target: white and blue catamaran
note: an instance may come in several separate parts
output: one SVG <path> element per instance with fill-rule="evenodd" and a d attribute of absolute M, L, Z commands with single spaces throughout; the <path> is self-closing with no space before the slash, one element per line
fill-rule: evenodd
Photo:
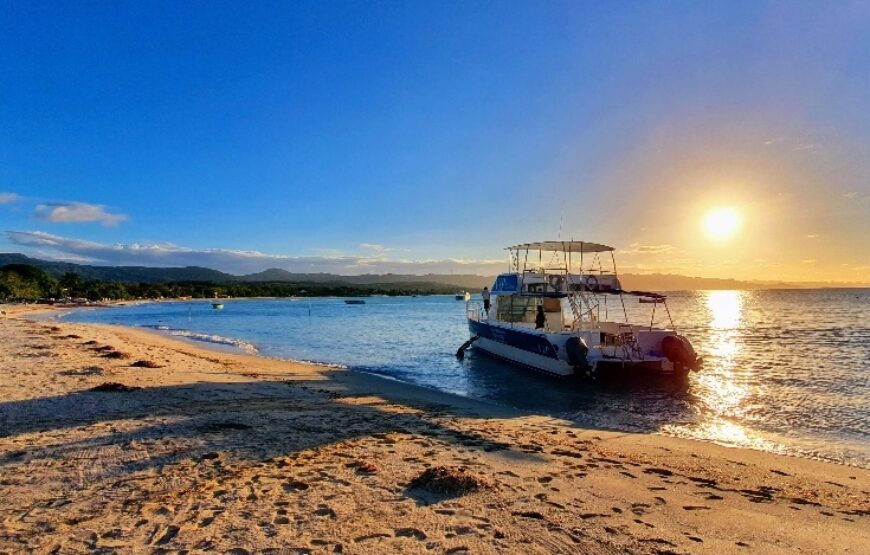
<path fill-rule="evenodd" d="M 473 344 L 475 349 L 524 367 L 563 377 L 581 375 L 604 378 L 613 377 L 685 377 L 690 370 L 699 371 L 702 362 L 687 338 L 677 333 L 671 319 L 665 296 L 651 292 L 623 291 L 617 275 L 613 248 L 602 244 L 578 241 L 548 241 L 509 246 L 511 271 L 497 276 L 491 292 L 492 303 L 488 312 L 475 303 L 467 303 L 466 310 L 471 339 L 464 347 Z M 638 297 L 651 304 L 652 315 L 647 323 L 629 323 L 625 304 L 627 297 Z M 671 327 L 657 327 L 654 323 L 658 306 L 663 308 Z"/>

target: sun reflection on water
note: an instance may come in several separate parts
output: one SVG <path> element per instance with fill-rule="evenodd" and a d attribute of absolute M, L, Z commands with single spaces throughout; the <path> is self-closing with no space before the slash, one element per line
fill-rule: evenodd
<path fill-rule="evenodd" d="M 707 336 L 699 339 L 699 347 L 705 357 L 704 369 L 696 376 L 693 392 L 700 400 L 700 421 L 696 422 L 690 435 L 699 435 L 707 439 L 734 445 L 753 445 L 759 440 L 736 422 L 744 411 L 746 402 L 751 392 L 746 373 L 748 369 L 740 364 L 742 344 L 740 329 L 743 324 L 747 292 L 737 291 L 709 291 L 704 293 L 702 309 L 707 311 Z"/>
<path fill-rule="evenodd" d="M 743 302 L 744 291 L 708 291 L 706 294 L 706 300 L 705 304 L 710 313 L 710 327 L 716 330 L 730 330 L 738 327 L 742 320 Z"/>
<path fill-rule="evenodd" d="M 711 291 L 706 293 L 705 305 L 709 313 L 710 330 L 708 350 L 711 362 L 699 378 L 699 392 L 703 398 L 710 417 L 716 420 L 739 414 L 749 391 L 744 381 L 739 378 L 738 362 L 741 346 L 739 331 L 743 318 L 744 297 L 745 293 L 740 291 Z M 739 435 L 732 430 L 728 435 L 733 436 Z M 721 430 L 730 429 L 726 426 L 718 426 Z"/>

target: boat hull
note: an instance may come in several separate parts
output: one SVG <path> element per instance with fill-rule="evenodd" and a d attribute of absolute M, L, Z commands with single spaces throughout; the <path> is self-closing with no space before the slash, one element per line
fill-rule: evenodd
<path fill-rule="evenodd" d="M 521 367 L 557 377 L 566 377 L 581 375 L 604 380 L 632 380 L 684 378 L 688 372 L 686 368 L 678 369 L 669 360 L 659 357 L 651 357 L 641 360 L 623 361 L 608 355 L 605 351 L 610 351 L 613 347 L 603 348 L 592 346 L 589 350 L 586 368 L 576 368 L 558 355 L 565 350 L 564 345 L 567 335 L 558 335 L 552 336 L 528 329 L 514 329 L 506 326 L 494 325 L 484 321 L 469 319 L 468 324 L 472 336 L 477 338 L 473 344 L 473 348 L 486 354 Z M 557 344 L 560 338 L 563 345 Z"/>
<path fill-rule="evenodd" d="M 474 344 L 474 348 L 497 358 L 528 369 L 559 377 L 567 377 L 575 374 L 575 369 L 563 361 L 544 356 L 486 338 L 479 338 Z"/>
<path fill-rule="evenodd" d="M 469 320 L 469 329 L 472 335 L 478 337 L 473 347 L 496 357 L 521 366 L 557 376 L 566 377 L 575 374 L 574 368 L 565 361 L 558 358 L 557 350 L 544 334 L 535 334 L 519 331 L 474 320 Z"/>

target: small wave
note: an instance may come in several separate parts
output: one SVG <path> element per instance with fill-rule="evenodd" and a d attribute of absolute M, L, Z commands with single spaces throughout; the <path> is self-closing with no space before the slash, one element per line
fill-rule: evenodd
<path fill-rule="evenodd" d="M 300 359 L 287 358 L 283 357 L 267 357 L 270 358 L 274 358 L 275 360 L 279 360 L 287 362 L 296 363 L 315 366 L 334 369 L 347 369 L 350 368 L 346 365 L 335 363 L 322 362 L 310 360 Z"/>
<path fill-rule="evenodd" d="M 221 336 L 219 335 L 194 332 L 189 330 L 177 329 L 173 329 L 165 325 L 144 325 L 143 327 L 154 329 L 159 331 L 168 332 L 169 335 L 186 338 L 195 341 L 235 347 L 244 352 L 251 354 L 255 354 L 259 351 L 254 344 L 240 339 Z"/>
<path fill-rule="evenodd" d="M 251 354 L 256 354 L 258 350 L 254 344 L 240 339 L 224 337 L 219 335 L 208 334 L 192 332 L 187 330 L 168 330 L 171 335 L 176 336 L 184 337 L 192 340 L 215 344 L 232 346 Z"/>

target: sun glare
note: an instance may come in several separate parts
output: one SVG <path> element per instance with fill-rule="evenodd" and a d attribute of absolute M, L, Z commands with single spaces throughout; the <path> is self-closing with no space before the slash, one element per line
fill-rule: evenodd
<path fill-rule="evenodd" d="M 707 235 L 711 238 L 718 240 L 727 240 L 734 236 L 739 230 L 741 223 L 741 218 L 738 212 L 731 208 L 719 208 L 711 211 L 705 216 L 704 225 Z"/>

